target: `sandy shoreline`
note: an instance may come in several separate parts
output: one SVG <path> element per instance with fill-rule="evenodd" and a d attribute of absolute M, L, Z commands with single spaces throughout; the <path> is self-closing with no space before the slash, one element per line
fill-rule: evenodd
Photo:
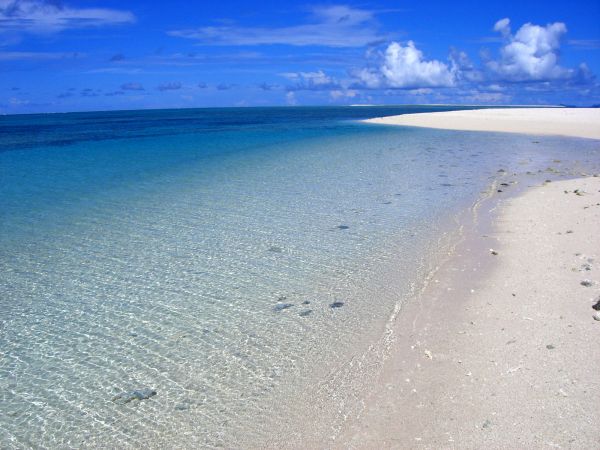
<path fill-rule="evenodd" d="M 455 256 L 441 268 L 419 302 L 407 305 L 396 323 L 397 347 L 388 361 L 372 394 L 366 400 L 363 414 L 350 422 L 332 447 L 337 448 L 562 448 L 599 448 L 600 356 L 600 321 L 594 321 L 592 306 L 600 295 L 600 235 L 596 232 L 600 219 L 600 177 L 591 177 L 547 183 L 527 190 L 522 194 L 499 202 L 497 210 L 488 214 L 496 220 L 483 235 L 472 236 L 459 247 Z M 592 280 L 592 287 L 580 285 L 583 280 Z"/>
<path fill-rule="evenodd" d="M 390 358 L 386 361 L 375 388 L 364 401 L 365 408 L 360 416 L 350 420 L 330 448 L 378 449 L 383 448 L 463 449 L 548 448 L 599 448 L 600 399 L 600 321 L 593 317 L 600 314 L 592 308 L 600 299 L 600 176 L 541 182 L 539 178 L 505 174 L 499 182 L 506 182 L 492 199 L 484 203 L 479 222 L 470 229 L 452 257 L 437 270 L 434 280 L 416 301 L 405 305 L 394 326 L 397 340 Z M 600 139 L 600 110 L 534 109 L 509 109 L 418 114 L 370 120 L 369 122 L 438 128 L 562 135 Z M 516 194 L 514 182 L 525 183 Z"/>
<path fill-rule="evenodd" d="M 457 111 L 409 114 L 364 120 L 368 123 L 458 130 L 473 131 L 510 132 L 539 135 L 556 135 L 600 139 L 600 109 L 596 108 L 508 108 L 504 109 L 489 109 Z"/>
<path fill-rule="evenodd" d="M 344 403 L 336 403 L 345 420 L 338 426 L 329 409 L 310 410 L 310 414 L 289 421 L 279 440 L 266 443 L 262 448 L 396 449 L 441 449 L 600 448 L 598 400 L 600 396 L 600 320 L 595 320 L 593 305 L 600 300 L 600 179 L 596 158 L 576 159 L 569 155 L 569 146 L 584 145 L 579 139 L 568 139 L 564 141 L 564 160 L 549 159 L 547 170 L 525 171 L 527 162 L 513 172 L 498 168 L 493 187 L 476 205 L 472 219 L 466 214 L 458 219 L 464 230 L 463 238 L 435 272 L 423 291 L 404 304 L 392 323 L 392 344 L 366 389 L 355 392 L 361 411 L 350 411 Z M 598 117 L 596 109 L 592 112 L 582 129 L 576 123 L 562 128 L 537 122 L 547 133 L 583 137 L 595 136 L 596 131 L 590 123 Z M 519 128 L 505 122 L 501 131 L 531 134 L 530 119 L 512 115 Z M 594 149 L 600 151 L 600 142 L 593 141 Z M 580 284 L 590 279 L 590 287 Z"/>

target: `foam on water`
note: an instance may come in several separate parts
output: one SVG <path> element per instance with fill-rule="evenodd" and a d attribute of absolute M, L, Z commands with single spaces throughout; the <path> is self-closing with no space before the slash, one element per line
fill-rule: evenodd
<path fill-rule="evenodd" d="M 502 167 L 510 171 L 544 169 L 566 153 L 584 167 L 599 163 L 599 142 L 556 138 L 533 138 L 526 136 L 401 128 L 357 124 L 339 120 L 402 112 L 369 108 L 272 109 L 135 112 L 4 118 L 0 122 L 0 228 L 0 442 L 3 447 L 239 447 L 266 441 L 299 411 L 307 411 L 330 395 L 337 411 L 351 406 L 382 357 L 381 343 L 391 314 L 409 297 L 448 237 L 448 222 L 457 212 L 472 205 Z M 127 403 L 112 400 L 117 394 L 150 387 L 157 395 Z"/>

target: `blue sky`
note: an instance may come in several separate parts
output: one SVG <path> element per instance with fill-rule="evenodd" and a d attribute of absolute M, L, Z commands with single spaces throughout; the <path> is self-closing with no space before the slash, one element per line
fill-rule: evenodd
<path fill-rule="evenodd" d="M 483 104 L 570 104 L 583 105 L 600 104 L 600 1 L 491 1 L 481 2 L 413 1 L 321 2 L 227 1 L 215 2 L 175 1 L 166 2 L 81 0 L 0 0 L 0 113 L 14 113 L 174 107 L 434 103 Z"/>

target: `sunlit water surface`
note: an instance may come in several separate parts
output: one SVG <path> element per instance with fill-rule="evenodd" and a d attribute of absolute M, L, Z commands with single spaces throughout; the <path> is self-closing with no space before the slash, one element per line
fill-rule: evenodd
<path fill-rule="evenodd" d="M 452 218 L 475 202 L 504 168 L 506 173 L 545 170 L 550 166 L 597 167 L 600 151 L 599 141 L 486 133 L 473 133 L 365 125 L 353 119 L 448 108 L 360 108 L 220 109 L 0 117 L 0 448 L 126 448 L 243 447 L 269 441 L 271 433 L 296 426 L 292 420 L 315 409 L 350 411 L 386 349 L 386 327 L 402 302 L 411 296 L 451 238 Z M 157 392 L 151 398 L 126 402 L 118 395 L 145 388 Z"/>

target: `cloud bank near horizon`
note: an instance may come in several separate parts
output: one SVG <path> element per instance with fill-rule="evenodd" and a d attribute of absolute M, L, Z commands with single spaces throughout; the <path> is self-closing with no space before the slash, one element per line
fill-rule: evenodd
<path fill-rule="evenodd" d="M 565 88 L 570 89 L 581 89 L 599 88 L 596 78 L 582 62 L 576 69 L 560 66 L 560 53 L 561 41 L 567 32 L 567 26 L 560 21 L 542 26 L 526 22 L 513 34 L 508 17 L 497 21 L 492 29 L 501 35 L 501 45 L 496 56 L 484 54 L 480 66 L 475 65 L 465 52 L 452 49 L 446 61 L 428 59 L 412 40 L 403 43 L 395 41 L 389 42 L 379 49 L 370 48 L 366 53 L 367 66 L 360 68 L 349 69 L 347 78 L 337 80 L 320 69 L 314 72 L 287 73 L 282 75 L 295 82 L 287 90 L 329 90 L 337 98 L 348 98 L 340 92 L 352 92 L 355 98 L 357 90 L 403 90 L 416 95 L 428 95 L 438 91 L 446 94 L 451 90 L 472 101 L 499 102 L 510 101 L 509 91 L 517 84 L 526 85 L 525 89 L 531 92 Z"/>
<path fill-rule="evenodd" d="M 248 105 L 380 103 L 600 103 L 600 85 L 593 71 L 600 71 L 594 52 L 600 48 L 598 36 L 589 30 L 581 32 L 581 22 L 564 8 L 554 12 L 567 20 L 541 24 L 533 22 L 513 24 L 508 16 L 487 24 L 494 37 L 487 36 L 474 22 L 466 34 L 458 31 L 450 20 L 444 30 L 402 30 L 404 12 L 394 9 L 381 9 L 335 4 L 308 7 L 292 3 L 286 14 L 274 16 L 270 9 L 249 16 L 240 13 L 232 19 L 219 19 L 197 26 L 161 28 L 168 11 L 157 6 L 154 27 L 145 14 L 143 26 L 133 26 L 139 19 L 127 9 L 95 7 L 92 0 L 82 5 L 72 0 L 0 0 L 0 83 L 0 111 L 26 111 L 29 104 L 41 105 L 44 96 L 48 110 L 75 110 L 83 104 L 85 108 L 219 106 L 234 105 L 241 102 Z M 77 86 L 77 92 L 92 85 L 93 90 L 78 96 L 68 89 Z M 98 97 L 99 90 L 107 97 L 119 97 L 103 104 Z M 440 35 L 456 36 L 456 42 L 440 42 Z M 39 82 L 41 72 L 52 82 Z M 118 33 L 105 30 L 119 25 Z M 479 17 L 489 18 L 484 11 Z"/>

